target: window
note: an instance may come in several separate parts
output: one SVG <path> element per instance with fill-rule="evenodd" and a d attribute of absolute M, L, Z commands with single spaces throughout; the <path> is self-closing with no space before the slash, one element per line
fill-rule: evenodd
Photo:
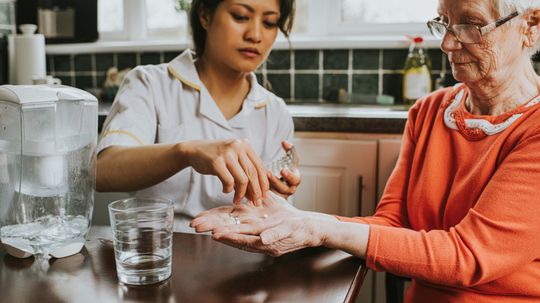
<path fill-rule="evenodd" d="M 307 6 L 307 17 L 299 15 L 297 19 L 301 29 L 300 33 L 307 33 L 315 35 L 331 36 L 338 35 L 393 35 L 416 34 L 429 34 L 425 23 L 437 15 L 438 0 L 364 0 L 298 0 L 298 6 Z"/>
<path fill-rule="evenodd" d="M 178 37 L 186 36 L 188 29 L 187 25 L 188 21 L 187 12 L 176 10 L 177 0 L 146 0 L 147 14 L 147 25 L 149 36 L 157 38 Z"/>
<path fill-rule="evenodd" d="M 297 12 L 295 20 L 294 35 L 306 35 L 314 37 L 345 35 L 383 35 L 428 34 L 426 21 L 436 16 L 438 0 L 297 0 Z M 179 0 L 98 0 L 99 22 L 99 29 L 102 40 L 181 39 L 187 37 L 188 27 L 188 21 L 187 12 L 175 9 Z"/>
<path fill-rule="evenodd" d="M 339 0 L 333 11 L 336 16 L 334 24 L 330 28 L 330 33 L 343 33 L 350 34 L 354 33 L 365 34 L 391 34 L 395 35 L 406 34 L 428 34 L 426 22 L 435 16 L 437 12 L 438 0 L 379 0 L 375 1 L 367 0 Z"/>
<path fill-rule="evenodd" d="M 124 27 L 123 0 L 99 0 L 98 5 L 98 30 L 101 34 L 110 35 L 114 33 L 118 34 L 124 31 Z"/>
<path fill-rule="evenodd" d="M 174 39 L 186 37 L 188 20 L 186 11 L 178 11 L 176 8 L 177 0 L 98 0 L 98 24 L 101 40 L 135 40 L 158 39 Z"/>

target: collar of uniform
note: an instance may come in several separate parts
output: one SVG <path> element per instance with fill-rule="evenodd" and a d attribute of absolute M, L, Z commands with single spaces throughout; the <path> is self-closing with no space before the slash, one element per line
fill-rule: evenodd
<path fill-rule="evenodd" d="M 198 91 L 200 100 L 199 105 L 199 114 L 227 129 L 231 129 L 231 126 L 225 118 L 217 105 L 214 101 L 209 92 L 205 88 L 199 76 L 195 66 L 195 60 L 193 52 L 189 49 L 187 49 L 180 55 L 168 63 L 168 71 L 185 86 L 189 87 Z"/>
<path fill-rule="evenodd" d="M 240 112 L 229 120 L 227 121 L 217 105 L 208 91 L 204 86 L 199 77 L 195 65 L 195 60 L 192 51 L 188 49 L 171 61 L 168 65 L 168 69 L 171 74 L 185 85 L 199 91 L 200 95 L 200 104 L 199 113 L 225 128 L 244 128 L 249 127 L 249 118 L 250 114 L 253 110 L 265 107 L 268 101 L 268 95 L 266 91 L 258 82 L 254 72 L 248 75 L 250 83 L 250 90 L 247 95 Z"/>
<path fill-rule="evenodd" d="M 199 91 L 201 90 L 202 84 L 198 75 L 195 65 L 195 61 L 193 53 L 190 49 L 188 49 L 168 63 L 168 70 L 171 74 L 185 85 Z"/>
<path fill-rule="evenodd" d="M 266 90 L 259 84 L 256 77 L 254 73 L 249 73 L 249 79 L 251 84 L 250 86 L 250 90 L 246 98 L 247 103 L 248 103 L 256 109 L 261 108 L 266 106 L 268 101 L 268 94 Z"/>
<path fill-rule="evenodd" d="M 247 95 L 240 112 L 228 121 L 231 127 L 236 128 L 246 128 L 250 126 L 250 116 L 253 111 L 263 108 L 267 105 L 268 99 L 268 94 L 266 90 L 257 82 L 257 78 L 253 72 L 248 75 L 250 83 L 250 90 Z"/>

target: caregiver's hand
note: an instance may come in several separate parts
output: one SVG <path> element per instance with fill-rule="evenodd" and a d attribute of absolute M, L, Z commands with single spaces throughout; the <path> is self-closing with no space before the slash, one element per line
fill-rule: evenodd
<path fill-rule="evenodd" d="M 223 185 L 223 192 L 228 193 L 234 191 L 235 193 L 233 202 L 237 204 L 245 197 L 256 205 L 260 205 L 262 198 L 269 189 L 269 184 L 263 163 L 253 150 L 247 140 L 227 139 L 228 140 L 206 141 L 188 141 L 179 144 L 182 154 L 187 156 L 189 164 L 199 173 L 213 175 L 217 176 L 221 181 Z"/>
<path fill-rule="evenodd" d="M 301 182 L 301 176 L 299 171 L 297 167 L 299 161 L 297 153 L 294 160 L 296 163 L 293 164 L 294 168 L 291 170 L 285 169 L 281 170 L 281 176 L 276 176 L 268 169 L 267 176 L 270 183 L 270 189 L 274 192 L 278 194 L 282 197 L 286 199 L 291 195 L 295 193 L 297 188 Z M 286 141 L 282 141 L 282 146 L 285 151 L 289 150 L 294 147 L 292 144 Z"/>

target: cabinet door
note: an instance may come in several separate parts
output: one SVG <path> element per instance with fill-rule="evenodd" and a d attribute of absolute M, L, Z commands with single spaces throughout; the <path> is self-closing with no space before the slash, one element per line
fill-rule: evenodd
<path fill-rule="evenodd" d="M 348 216 L 369 215 L 373 213 L 375 205 L 375 195 L 377 144 L 376 140 L 345 140 L 297 138 L 294 142 L 300 157 L 300 170 L 302 174 L 302 183 L 299 187 L 294 197 L 295 206 L 301 209 Z"/>

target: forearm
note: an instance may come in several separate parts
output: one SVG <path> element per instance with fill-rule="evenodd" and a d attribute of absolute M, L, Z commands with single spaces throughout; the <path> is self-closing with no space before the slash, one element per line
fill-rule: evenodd
<path fill-rule="evenodd" d="M 185 168 L 189 166 L 189 160 L 185 153 L 181 143 L 177 144 L 163 144 L 135 147 L 129 147 L 113 146 L 101 152 L 98 157 L 97 164 L 96 187 L 98 191 L 133 191 L 143 189 L 154 185 L 165 180 Z"/>
<path fill-rule="evenodd" d="M 368 224 L 355 223 L 341 222 L 336 220 L 324 220 L 319 222 L 320 229 L 322 234 L 323 241 L 323 245 L 330 248 L 339 249 L 358 257 L 365 258 L 366 255 L 370 228 Z"/>

